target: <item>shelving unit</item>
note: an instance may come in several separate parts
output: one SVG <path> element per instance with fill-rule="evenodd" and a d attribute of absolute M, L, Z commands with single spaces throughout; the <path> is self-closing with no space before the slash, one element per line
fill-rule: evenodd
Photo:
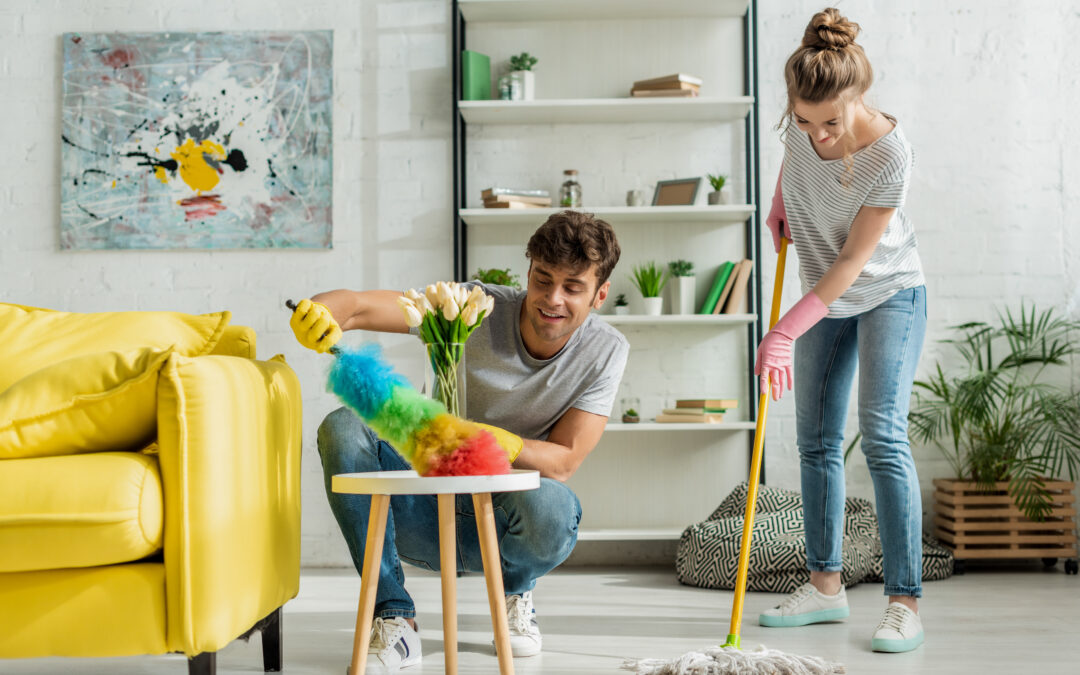
<path fill-rule="evenodd" d="M 585 510 L 579 536 L 584 541 L 649 541 L 677 539 L 685 526 L 708 515 L 735 484 L 746 479 L 756 410 L 755 346 L 762 336 L 760 266 L 756 243 L 759 237 L 755 0 L 456 0 L 452 0 L 454 71 L 454 276 L 463 281 L 476 266 L 505 266 L 507 260 L 520 258 L 526 240 L 557 208 L 512 210 L 478 208 L 480 186 L 470 172 L 483 176 L 487 160 L 550 155 L 545 139 L 596 139 L 612 133 L 630 143 L 654 133 L 642 129 L 671 129 L 673 147 L 703 129 L 733 137 L 709 165 L 730 165 L 745 204 L 715 206 L 626 207 L 609 190 L 606 199 L 590 199 L 587 185 L 584 210 L 613 224 L 623 249 L 623 260 L 612 279 L 614 290 L 642 252 L 676 255 L 679 244 L 709 266 L 741 256 L 755 261 L 744 314 L 654 316 L 599 314 L 600 319 L 624 331 L 631 343 L 631 365 L 644 357 L 652 371 L 683 373 L 687 382 L 708 377 L 710 392 L 740 392 L 740 407 L 721 424 L 621 424 L 618 401 L 601 442 L 570 481 Z M 541 54 L 540 75 L 552 86 L 532 101 L 457 101 L 461 87 L 460 54 L 469 32 L 469 47 L 492 56 L 493 72 L 499 60 L 523 50 Z M 626 94 L 632 80 L 678 71 L 699 74 L 698 67 L 713 68 L 700 97 L 687 99 L 631 99 Z M 601 54 L 587 57 L 588 68 L 573 70 L 582 43 L 603 45 Z M 576 168 L 592 148 L 573 147 L 561 161 Z M 698 269 L 698 296 L 705 297 L 715 269 Z M 531 177 L 537 169 L 524 159 L 510 170 Z M 704 50 L 686 46 L 710 29 Z M 673 149 L 670 171 L 679 171 L 683 156 Z M 688 383 L 683 396 L 697 392 Z M 674 177 L 655 174 L 651 180 Z M 610 152 L 612 143 L 598 145 Z"/>

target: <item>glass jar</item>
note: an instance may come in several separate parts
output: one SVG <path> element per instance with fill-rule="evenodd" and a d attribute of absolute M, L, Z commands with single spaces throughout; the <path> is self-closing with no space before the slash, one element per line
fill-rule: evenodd
<path fill-rule="evenodd" d="M 580 185 L 577 181 L 577 170 L 564 170 L 564 181 L 560 188 L 560 199 L 559 203 L 561 207 L 578 208 L 582 207 L 582 190 Z"/>
<path fill-rule="evenodd" d="M 425 392 L 432 398 L 442 403 L 450 414 L 466 418 L 466 378 L 465 343 L 426 343 Z"/>
<path fill-rule="evenodd" d="M 498 81 L 498 91 L 499 99 L 506 101 L 513 100 L 512 95 L 511 79 L 510 75 L 502 75 Z"/>

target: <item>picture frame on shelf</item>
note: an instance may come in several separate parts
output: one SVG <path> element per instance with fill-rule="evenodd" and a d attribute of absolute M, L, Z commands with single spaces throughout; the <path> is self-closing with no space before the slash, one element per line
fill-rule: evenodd
<path fill-rule="evenodd" d="M 695 204 L 702 177 L 687 178 L 659 181 L 656 186 L 652 202 L 652 206 L 666 206 L 691 205 Z"/>

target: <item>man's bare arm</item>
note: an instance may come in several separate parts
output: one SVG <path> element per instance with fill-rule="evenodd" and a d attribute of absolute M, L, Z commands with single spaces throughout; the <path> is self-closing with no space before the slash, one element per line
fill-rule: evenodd
<path fill-rule="evenodd" d="M 574 474 L 585 458 L 595 447 L 602 435 L 609 417 L 571 408 L 556 423 L 546 441 L 526 439 L 522 451 L 512 465 L 516 468 L 539 470 L 542 476 L 565 482 Z"/>

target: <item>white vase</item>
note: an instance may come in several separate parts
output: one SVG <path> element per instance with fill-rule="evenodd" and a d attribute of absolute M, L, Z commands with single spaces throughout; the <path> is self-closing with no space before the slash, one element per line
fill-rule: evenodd
<path fill-rule="evenodd" d="M 652 316 L 658 316 L 662 314 L 663 304 L 663 297 L 644 297 L 643 300 L 645 312 L 645 315 Z"/>
<path fill-rule="evenodd" d="M 682 276 L 673 278 L 674 283 L 669 282 L 672 292 L 671 312 L 677 314 L 694 314 L 696 277 L 692 276 Z"/>
<path fill-rule="evenodd" d="M 535 73 L 532 71 L 512 71 L 510 76 L 518 78 L 522 86 L 522 98 L 519 100 L 534 100 L 535 88 Z"/>
<path fill-rule="evenodd" d="M 720 191 L 720 204 L 734 204 L 733 192 L 731 186 L 724 186 Z"/>
<path fill-rule="evenodd" d="M 629 306 L 624 305 L 622 306 L 614 306 L 614 314 L 622 316 L 629 314 Z"/>

